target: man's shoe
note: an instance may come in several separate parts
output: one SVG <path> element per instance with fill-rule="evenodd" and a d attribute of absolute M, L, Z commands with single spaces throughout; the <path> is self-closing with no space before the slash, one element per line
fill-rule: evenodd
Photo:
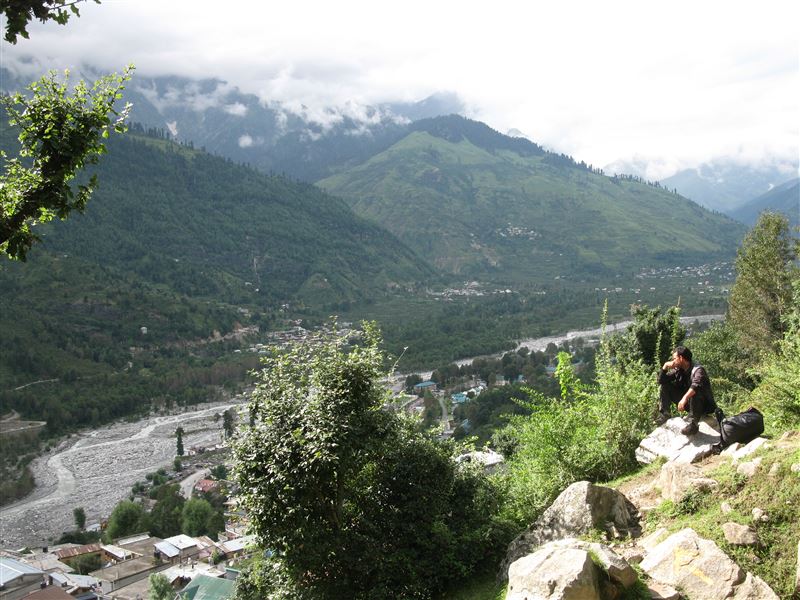
<path fill-rule="evenodd" d="M 657 416 L 655 418 L 655 422 L 657 426 L 660 426 L 664 424 L 669 420 L 670 416 L 669 414 L 661 412 L 659 412 Z"/>
<path fill-rule="evenodd" d="M 693 420 L 688 422 L 688 424 L 683 427 L 680 434 L 688 436 L 696 434 L 699 430 L 698 423 Z"/>

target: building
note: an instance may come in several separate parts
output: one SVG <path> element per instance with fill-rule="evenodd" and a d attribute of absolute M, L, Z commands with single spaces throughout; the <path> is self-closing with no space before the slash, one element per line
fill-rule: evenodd
<path fill-rule="evenodd" d="M 435 381 L 428 380 L 415 384 L 413 388 L 415 393 L 418 395 L 423 395 L 425 391 L 429 391 L 433 392 L 437 390 L 437 385 Z"/>
<path fill-rule="evenodd" d="M 222 578 L 216 578 L 205 575 L 199 575 L 192 580 L 181 592 L 181 598 L 188 600 L 228 600 L 233 598 L 235 585 L 234 581 Z"/>
<path fill-rule="evenodd" d="M 5 600 L 16 600 L 23 597 L 31 592 L 39 590 L 45 581 L 45 576 L 44 572 L 25 563 L 11 558 L 4 557 L 0 557 L 0 599 Z"/>

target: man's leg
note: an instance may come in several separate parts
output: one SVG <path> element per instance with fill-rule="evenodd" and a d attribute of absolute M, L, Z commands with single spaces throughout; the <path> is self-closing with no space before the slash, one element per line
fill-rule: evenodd
<path fill-rule="evenodd" d="M 689 413 L 687 418 L 688 422 L 681 432 L 685 435 L 691 435 L 695 433 L 699 430 L 699 422 L 703 416 L 714 412 L 717 406 L 713 401 L 702 398 L 695 395 L 689 399 Z"/>
<path fill-rule="evenodd" d="M 655 420 L 657 425 L 663 425 L 670 417 L 672 404 L 677 404 L 681 397 L 679 390 L 677 390 L 675 385 L 671 383 L 664 383 L 660 385 L 658 414 Z"/>

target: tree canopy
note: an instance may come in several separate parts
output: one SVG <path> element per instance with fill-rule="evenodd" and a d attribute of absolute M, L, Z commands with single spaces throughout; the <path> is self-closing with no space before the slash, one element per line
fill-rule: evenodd
<path fill-rule="evenodd" d="M 5 33 L 4 38 L 7 42 L 15 44 L 19 36 L 28 39 L 29 35 L 27 28 L 29 24 L 34 18 L 44 23 L 50 20 L 62 25 L 66 24 L 71 16 L 79 16 L 78 4 L 87 0 L 0 0 L 0 13 L 6 15 Z M 92 0 L 99 5 L 101 0 Z"/>
<path fill-rule="evenodd" d="M 102 140 L 109 136 L 109 131 L 124 132 L 130 104 L 119 110 L 114 107 L 134 69 L 130 64 L 122 73 L 101 77 L 90 87 L 81 80 L 71 90 L 68 84 L 69 72 L 61 79 L 52 71 L 29 86 L 30 95 L 19 93 L 1 99 L 10 126 L 18 128 L 19 156 L 11 158 L 4 152 L 0 153 L 4 163 L 4 172 L 0 178 L 0 251 L 9 258 L 24 260 L 27 252 L 38 238 L 32 230 L 36 224 L 49 221 L 56 217 L 64 220 L 72 210 L 83 210 L 97 182 L 96 175 L 74 187 L 71 182 L 85 165 L 95 163 L 106 150 Z"/>
<path fill-rule="evenodd" d="M 352 347 L 335 337 L 315 346 L 299 345 L 266 361 L 250 405 L 256 423 L 235 439 L 236 477 L 243 490 L 242 499 L 262 547 L 275 553 L 272 562 L 245 575 L 239 586 L 239 598 L 281 597 L 275 587 L 282 580 L 296 593 L 290 597 L 356 598 L 375 597 L 423 597 L 470 570 L 504 546 L 504 529 L 495 518 L 499 502 L 487 480 L 476 468 L 453 461 L 453 446 L 419 430 L 416 422 L 383 410 L 386 391 L 381 385 L 384 356 L 379 349 L 380 336 L 373 326 L 365 326 L 362 344 Z"/>
<path fill-rule="evenodd" d="M 792 279 L 797 276 L 798 239 L 791 234 L 787 218 L 781 214 L 764 212 L 745 238 L 738 252 L 736 263 L 737 279 L 730 293 L 728 319 L 738 334 L 738 342 L 744 352 L 753 360 L 761 353 L 774 351 L 786 331 L 786 319 L 792 300 Z"/>

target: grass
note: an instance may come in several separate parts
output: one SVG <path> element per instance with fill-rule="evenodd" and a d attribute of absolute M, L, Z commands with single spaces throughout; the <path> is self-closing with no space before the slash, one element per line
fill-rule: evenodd
<path fill-rule="evenodd" d="M 800 520 L 797 515 L 800 504 L 800 473 L 791 472 L 791 465 L 800 463 L 800 437 L 796 437 L 785 443 L 774 443 L 772 447 L 757 454 L 763 459 L 760 469 L 750 480 L 736 472 L 736 466 L 726 460 L 706 474 L 720 484 L 711 492 L 690 491 L 678 502 L 665 501 L 646 515 L 646 530 L 651 531 L 658 527 L 666 527 L 671 533 L 690 526 L 702 537 L 712 540 L 743 569 L 761 577 L 780 598 L 792 598 L 797 558 L 797 544 L 800 537 Z M 721 526 L 729 521 L 752 526 L 756 529 L 760 541 L 759 545 L 751 547 L 733 546 L 726 541 Z M 755 507 L 765 511 L 768 521 L 754 522 L 752 512 Z M 726 500 L 732 509 L 728 514 L 723 513 L 721 506 Z"/>

